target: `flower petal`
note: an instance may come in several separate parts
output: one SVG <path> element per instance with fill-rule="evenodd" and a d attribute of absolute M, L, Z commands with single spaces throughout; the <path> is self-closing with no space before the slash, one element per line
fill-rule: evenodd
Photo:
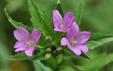
<path fill-rule="evenodd" d="M 14 51 L 16 52 L 23 51 L 27 49 L 26 47 L 21 47 L 19 48 L 18 48 Z"/>
<path fill-rule="evenodd" d="M 81 53 L 80 49 L 75 46 L 71 46 L 69 43 L 68 48 L 72 51 L 77 55 L 80 55 Z"/>
<path fill-rule="evenodd" d="M 60 43 L 62 44 L 60 45 L 68 45 L 69 43 L 68 39 L 64 37 L 62 38 Z"/>
<path fill-rule="evenodd" d="M 20 31 L 15 30 L 14 33 L 14 37 L 18 40 L 27 40 L 27 42 L 30 38 L 30 34 L 27 30 L 22 27 L 18 27 L 18 30 Z"/>
<path fill-rule="evenodd" d="M 62 22 L 62 17 L 59 12 L 58 10 L 53 10 L 53 22 L 55 23 L 57 20 L 57 23 Z"/>
<path fill-rule="evenodd" d="M 25 54 L 28 56 L 32 56 L 35 49 L 36 43 L 33 47 L 26 50 L 25 49 Z"/>
<path fill-rule="evenodd" d="M 72 13 L 70 12 L 68 12 L 64 15 L 63 20 L 63 25 L 68 27 L 69 28 L 70 28 L 72 23 L 74 19 L 74 17 Z"/>
<path fill-rule="evenodd" d="M 31 34 L 31 36 L 35 44 L 37 43 L 41 35 L 41 32 L 40 34 L 38 29 L 34 29 Z"/>
<path fill-rule="evenodd" d="M 62 26 L 56 21 L 53 23 L 55 28 L 60 28 Z"/>
<path fill-rule="evenodd" d="M 89 52 L 88 51 L 88 47 L 84 44 L 80 44 L 82 45 L 76 45 L 76 47 L 83 51 L 85 53 Z"/>
<path fill-rule="evenodd" d="M 84 32 L 82 32 L 75 38 L 78 43 L 76 44 L 82 44 L 86 42 L 90 37 L 90 32 L 82 31 Z"/>
<path fill-rule="evenodd" d="M 14 44 L 14 48 L 18 48 L 27 47 L 27 46 L 24 40 L 20 40 L 22 41 L 17 41 L 15 45 Z"/>
<path fill-rule="evenodd" d="M 77 22 L 73 22 L 72 24 L 72 28 L 68 31 L 67 35 L 68 39 L 76 38 L 78 36 L 79 32 L 79 28 L 77 24 L 75 23 Z"/>

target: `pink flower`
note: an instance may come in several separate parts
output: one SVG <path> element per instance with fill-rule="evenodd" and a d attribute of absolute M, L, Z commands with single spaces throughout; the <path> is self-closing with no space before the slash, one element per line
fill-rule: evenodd
<path fill-rule="evenodd" d="M 30 36 L 30 34 L 27 30 L 22 27 L 18 27 L 18 30 L 15 30 L 14 33 L 14 37 L 18 40 L 14 46 L 14 48 L 16 48 L 15 52 L 21 51 L 25 51 L 25 54 L 28 56 L 32 56 L 35 49 L 35 47 L 41 35 L 41 32 L 40 34 L 38 29 L 34 29 L 31 34 Z"/>
<path fill-rule="evenodd" d="M 53 21 L 55 29 L 54 27 L 54 29 L 55 31 L 66 32 L 69 30 L 72 25 L 72 23 L 74 19 L 74 17 L 71 12 L 67 12 L 64 16 L 62 20 L 62 17 L 59 12 L 58 10 L 53 10 Z"/>
<path fill-rule="evenodd" d="M 67 36 L 67 38 L 63 37 L 61 40 L 61 45 L 64 45 L 62 46 L 67 45 L 67 47 L 77 55 L 80 55 L 82 50 L 85 54 L 86 53 L 88 52 L 88 47 L 84 44 L 90 37 L 90 32 L 82 31 L 84 32 L 79 33 L 79 28 L 76 23 L 77 22 L 73 22 L 72 24 L 72 28 L 68 31 Z"/>

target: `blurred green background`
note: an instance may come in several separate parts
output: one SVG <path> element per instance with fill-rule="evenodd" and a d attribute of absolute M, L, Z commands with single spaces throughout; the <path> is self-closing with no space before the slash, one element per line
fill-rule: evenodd
<path fill-rule="evenodd" d="M 13 33 L 13 32 L 15 29 L 8 21 L 5 14 L 4 9 L 5 7 L 7 10 L 7 11 L 12 18 L 13 19 L 16 21 L 21 22 L 27 25 L 32 26 L 30 19 L 31 18 L 27 2 L 29 1 L 25 0 L 0 0 L 0 69 L 8 70 L 13 71 L 17 71 L 15 70 L 22 71 L 33 71 L 34 69 L 32 63 L 29 61 L 10 61 L 5 58 L 8 56 L 13 55 L 15 54 L 14 50 L 15 50 L 13 47 L 15 43 L 17 40 L 14 38 Z M 83 14 L 82 20 L 80 26 L 80 30 L 83 31 L 88 31 L 96 33 L 106 34 L 110 34 L 113 35 L 113 7 L 113 0 L 86 0 L 86 2 Z M 104 45 L 94 49 L 95 50 L 89 50 L 89 52 L 85 55 L 87 55 L 92 59 L 96 57 L 98 57 L 99 54 L 107 53 L 108 54 L 113 52 L 113 42 L 109 42 L 111 43 L 104 44 Z M 57 2 L 57 0 L 36 0 L 39 5 L 45 10 L 50 18 L 52 18 L 52 11 L 55 7 Z M 73 12 L 76 8 L 77 5 L 80 0 L 61 0 L 61 3 L 65 13 L 71 11 L 69 12 Z M 113 71 L 113 62 L 111 62 L 100 69 L 99 71 Z M 85 64 L 89 60 L 77 59 L 72 59 L 72 61 L 81 66 Z"/>

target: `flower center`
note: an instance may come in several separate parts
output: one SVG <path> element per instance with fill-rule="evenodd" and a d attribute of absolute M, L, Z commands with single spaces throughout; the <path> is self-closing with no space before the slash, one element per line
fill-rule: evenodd
<path fill-rule="evenodd" d="M 73 38 L 69 41 L 70 45 L 76 45 L 77 43 L 77 41 Z"/>
<path fill-rule="evenodd" d="M 26 42 L 26 43 L 30 48 L 34 46 L 34 43 L 32 39 Z"/>
<path fill-rule="evenodd" d="M 61 27 L 64 28 L 64 26 L 65 25 L 61 24 Z"/>

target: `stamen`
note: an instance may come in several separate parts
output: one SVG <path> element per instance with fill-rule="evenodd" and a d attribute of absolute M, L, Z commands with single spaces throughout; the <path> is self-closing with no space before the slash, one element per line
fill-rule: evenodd
<path fill-rule="evenodd" d="M 64 25 L 61 24 L 61 27 L 64 28 Z"/>
<path fill-rule="evenodd" d="M 26 44 L 29 44 L 27 41 Z"/>
<path fill-rule="evenodd" d="M 74 43 L 77 43 L 77 41 L 74 41 Z"/>

